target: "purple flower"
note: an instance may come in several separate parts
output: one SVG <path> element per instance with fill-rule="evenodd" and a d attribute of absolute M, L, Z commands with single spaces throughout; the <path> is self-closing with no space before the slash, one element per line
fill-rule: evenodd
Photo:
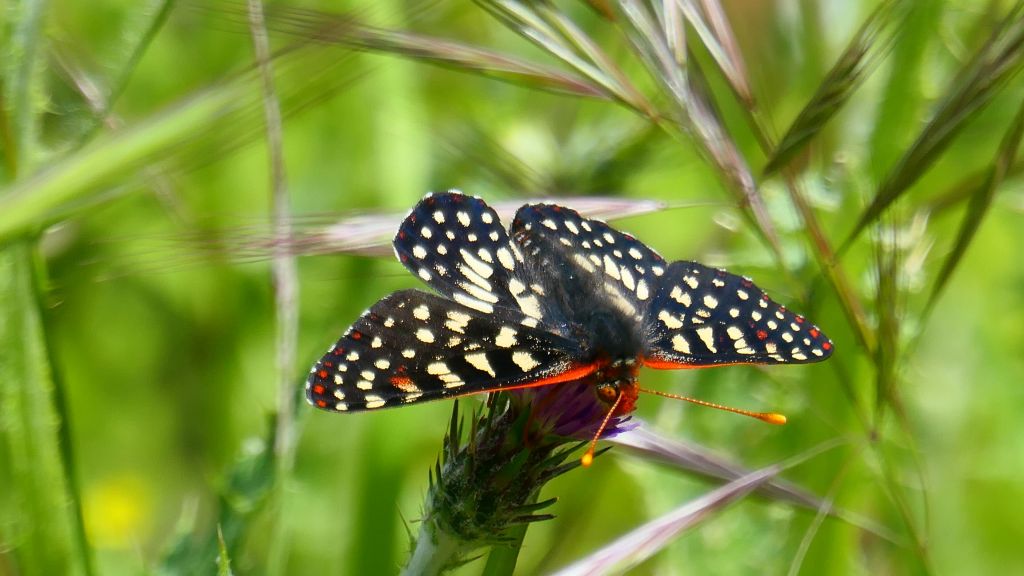
<path fill-rule="evenodd" d="M 543 432 L 554 435 L 582 440 L 590 440 L 595 436 L 611 407 L 599 398 L 591 381 L 580 380 L 543 386 L 510 391 L 509 394 L 516 405 L 522 407 L 532 405 L 532 413 L 531 417 Z M 630 413 L 633 409 L 623 410 L 623 406 L 612 416 L 599 438 L 608 438 L 637 427 L 640 423 L 632 421 Z"/>

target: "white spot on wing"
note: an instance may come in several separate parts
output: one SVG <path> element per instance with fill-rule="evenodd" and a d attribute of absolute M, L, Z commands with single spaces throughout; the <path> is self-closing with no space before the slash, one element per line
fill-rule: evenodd
<path fill-rule="evenodd" d="M 529 352 L 521 351 L 517 351 L 512 354 L 512 361 L 524 372 L 528 372 L 540 364 Z"/>
<path fill-rule="evenodd" d="M 425 321 L 429 319 L 430 315 L 429 311 L 426 305 L 422 304 L 413 309 L 413 315 L 417 320 Z"/>
<path fill-rule="evenodd" d="M 463 259 L 469 266 L 475 272 L 484 278 L 489 278 L 493 273 L 493 268 L 470 253 L 463 249 L 460 249 L 460 253 Z"/>
<path fill-rule="evenodd" d="M 503 246 L 496 251 L 498 259 L 502 266 L 509 270 L 514 270 L 514 261 L 512 256 L 508 249 Z"/>
<path fill-rule="evenodd" d="M 433 343 L 435 340 L 434 334 L 429 329 L 423 328 L 419 328 L 416 333 L 416 338 L 422 342 L 427 343 Z"/>
<path fill-rule="evenodd" d="M 444 362 L 434 362 L 427 365 L 427 370 L 428 374 L 433 375 L 439 375 L 451 373 L 448 365 Z"/>
<path fill-rule="evenodd" d="M 649 289 L 647 283 L 641 278 L 637 284 L 636 291 L 637 298 L 640 300 L 644 300 L 648 299 L 649 295 Z"/>
<path fill-rule="evenodd" d="M 672 341 L 673 349 L 684 354 L 690 354 L 690 349 L 689 342 L 681 335 L 678 334 L 673 337 Z"/>
<path fill-rule="evenodd" d="M 523 313 L 533 318 L 538 319 L 542 318 L 542 314 L 539 301 L 536 296 L 531 294 L 531 295 L 523 297 L 516 297 L 516 300 Z"/>
<path fill-rule="evenodd" d="M 492 313 L 494 309 L 492 305 L 488 303 L 466 295 L 460 292 L 456 292 L 453 296 L 455 301 L 469 308 L 486 313 Z"/>
<path fill-rule="evenodd" d="M 636 285 L 633 277 L 629 270 L 623 265 L 620 270 L 621 280 L 626 287 L 627 288 L 632 291 L 635 291 Z"/>
<path fill-rule="evenodd" d="M 503 325 L 495 339 L 495 344 L 500 347 L 505 348 L 511 347 L 517 344 L 518 342 L 516 338 L 517 332 L 513 329 Z"/>
<path fill-rule="evenodd" d="M 711 353 L 718 353 L 714 345 L 713 329 L 710 327 L 703 327 L 696 330 L 697 334 Z"/>
<path fill-rule="evenodd" d="M 464 359 L 475 368 L 488 374 L 493 378 L 497 376 L 487 358 L 486 353 L 481 352 L 479 353 L 467 354 Z"/>
<path fill-rule="evenodd" d="M 662 309 L 658 314 L 658 318 L 667 328 L 672 329 L 677 329 L 682 327 L 683 323 L 677 318 L 666 310 Z"/>

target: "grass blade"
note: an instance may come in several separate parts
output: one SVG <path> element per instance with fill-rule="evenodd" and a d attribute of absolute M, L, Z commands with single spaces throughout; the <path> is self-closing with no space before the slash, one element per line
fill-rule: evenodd
<path fill-rule="evenodd" d="M 495 51 L 450 40 L 422 34 L 373 26 L 361 22 L 357 17 L 314 10 L 283 7 L 275 7 L 268 11 L 266 24 L 269 31 L 299 38 L 306 42 L 321 43 L 363 50 L 392 54 L 515 83 L 520 83 L 551 91 L 595 98 L 612 98 L 608 91 L 592 81 L 576 74 Z M 229 20 L 244 23 L 244 12 L 230 9 L 214 14 Z M 215 11 L 219 9 L 198 5 L 199 9 Z"/>
<path fill-rule="evenodd" d="M 700 446 L 674 438 L 670 438 L 651 431 L 649 426 L 642 424 L 641 426 L 612 438 L 609 442 L 626 448 L 629 452 L 647 460 L 664 463 L 709 479 L 725 481 L 733 481 L 750 473 L 751 471 Z M 769 498 L 816 510 L 823 505 L 821 499 L 806 490 L 780 479 L 771 479 L 756 491 Z"/>
<path fill-rule="evenodd" d="M 1024 132 L 1024 102 L 1004 137 L 996 157 L 984 181 L 972 194 L 952 250 L 946 258 L 933 284 L 932 290 L 925 308 L 925 315 L 929 314 L 962 259 L 982 222 L 989 210 L 996 193 L 1011 169 L 1016 158 Z"/>
<path fill-rule="evenodd" d="M 780 142 L 773 151 L 764 169 L 764 175 L 774 174 L 808 145 L 821 131 L 830 119 L 843 107 L 850 97 L 862 84 L 869 71 L 883 58 L 893 43 L 896 33 L 901 27 L 894 24 L 902 15 L 906 6 L 905 0 L 890 0 L 881 4 L 866 20 L 822 82 L 817 90 L 792 123 Z"/>
<path fill-rule="evenodd" d="M 638 428 L 619 435 L 609 441 L 648 461 L 663 463 L 712 480 L 734 481 L 752 472 L 748 469 L 699 445 L 653 432 L 649 426 L 643 424 Z M 757 488 L 755 493 L 770 499 L 791 504 L 843 520 L 891 542 L 900 543 L 900 539 L 875 521 L 837 507 L 799 486 L 783 479 L 773 478 Z M 837 440 L 820 445 L 816 451 L 822 452 L 841 445 L 846 441 Z"/>
<path fill-rule="evenodd" d="M 166 22 L 173 9 L 177 4 L 177 0 L 155 0 L 154 4 L 138 11 L 139 17 L 146 18 L 147 12 L 153 12 L 144 29 L 139 35 L 138 41 L 132 48 L 130 54 L 118 73 L 117 77 L 110 88 L 108 96 L 102 100 L 102 108 L 96 111 L 92 124 L 83 134 L 82 141 L 88 140 L 103 124 L 107 120 L 118 100 L 126 89 L 131 78 L 146 51 Z"/>
<path fill-rule="evenodd" d="M 861 215 L 839 251 L 843 253 L 862 231 L 873 222 L 933 165 L 963 127 L 980 112 L 1024 65 L 1024 2 L 1017 2 L 991 34 L 990 38 L 952 81 L 934 116 L 884 180 L 871 203 Z"/>
<path fill-rule="evenodd" d="M 49 361 L 35 277 L 33 249 L 28 243 L 13 243 L 0 250 L 0 487 L 0 517 L 5 519 L 0 528 L 0 541 L 4 542 L 5 556 L 9 553 L 16 572 L 27 574 L 75 574 L 90 573 L 85 540 L 75 514 L 66 468 L 61 452 L 61 417 L 55 409 L 56 390 Z"/>
<path fill-rule="evenodd" d="M 674 108 L 672 112 L 680 131 L 696 140 L 706 158 L 718 168 L 718 172 L 743 213 L 781 261 L 781 249 L 778 235 L 746 161 L 726 129 L 706 87 L 704 77 L 692 58 L 687 60 L 688 66 L 684 71 L 674 57 L 663 27 L 658 24 L 655 17 L 642 3 L 635 0 L 623 0 L 621 10 L 629 27 L 626 32 L 637 56 L 644 62 L 651 76 L 657 80 L 671 100 Z"/>
<path fill-rule="evenodd" d="M 98 192 L 99 188 L 120 174 L 132 171 L 130 167 L 146 163 L 150 159 L 178 143 L 201 127 L 214 122 L 246 100 L 247 87 L 240 83 L 231 83 L 210 91 L 173 110 L 155 117 L 144 123 L 101 137 L 37 173 L 0 192 L 0 242 L 38 229 L 48 221 L 49 214 L 75 201 L 80 201 Z"/>
<path fill-rule="evenodd" d="M 86 145 L 52 161 L 46 168 L 0 190 L 0 241 L 39 230 L 56 220 L 83 209 L 92 203 L 110 200 L 110 190 L 131 191 L 154 176 L 155 168 L 169 170 L 171 164 L 193 169 L 220 159 L 223 155 L 211 155 L 208 148 L 189 145 L 205 138 L 225 154 L 253 141 L 261 132 L 258 118 L 262 115 L 261 82 L 258 71 L 248 70 L 191 96 L 171 108 L 118 130 L 100 135 Z M 338 72 L 335 60 L 325 66 L 316 50 L 291 50 L 278 55 L 276 60 L 283 88 L 279 96 L 286 116 L 301 111 L 350 84 L 353 75 L 347 71 Z"/>
<path fill-rule="evenodd" d="M 706 49 L 738 97 L 748 106 L 752 104 L 754 100 L 747 78 L 746 66 L 721 4 L 716 0 L 700 0 L 700 6 L 696 5 L 695 0 L 675 0 Z"/>
<path fill-rule="evenodd" d="M 745 476 L 688 503 L 632 531 L 585 558 L 555 573 L 555 576 L 578 576 L 625 572 L 652 556 L 683 532 L 697 525 L 770 480 L 778 471 L 778 467 L 772 466 Z"/>

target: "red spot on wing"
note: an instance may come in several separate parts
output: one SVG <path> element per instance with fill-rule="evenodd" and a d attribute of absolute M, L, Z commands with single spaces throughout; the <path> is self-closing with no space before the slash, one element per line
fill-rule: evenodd
<path fill-rule="evenodd" d="M 757 330 L 756 335 L 759 340 L 763 340 L 767 339 L 768 335 L 766 331 L 762 330 Z"/>
<path fill-rule="evenodd" d="M 418 389 L 410 378 L 403 376 L 394 376 L 390 378 L 391 384 L 396 388 L 405 392 L 414 392 Z"/>
<path fill-rule="evenodd" d="M 355 340 L 360 340 L 362 337 L 362 333 L 358 331 L 353 331 L 351 335 L 351 338 Z"/>
<path fill-rule="evenodd" d="M 316 405 L 321 408 L 326 408 L 327 404 L 324 400 L 320 399 L 316 400 Z"/>
<path fill-rule="evenodd" d="M 832 349 L 832 345 L 830 342 L 826 342 L 822 344 L 822 348 L 827 351 Z"/>
<path fill-rule="evenodd" d="M 325 370 L 321 369 L 318 373 L 319 378 L 324 379 L 328 378 L 329 373 Z"/>
<path fill-rule="evenodd" d="M 321 385 L 314 385 L 312 389 L 315 394 L 320 395 L 324 394 L 325 392 L 325 388 Z"/>
<path fill-rule="evenodd" d="M 809 332 L 812 338 L 818 338 L 820 334 L 819 330 L 815 328 L 812 328 Z"/>

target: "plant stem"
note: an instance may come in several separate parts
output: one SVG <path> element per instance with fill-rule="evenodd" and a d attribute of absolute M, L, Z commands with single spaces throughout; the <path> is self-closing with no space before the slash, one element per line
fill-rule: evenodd
<path fill-rule="evenodd" d="M 457 538 L 443 530 L 439 530 L 436 523 L 427 517 L 422 523 L 413 553 L 408 563 L 401 573 L 404 576 L 430 576 L 440 574 L 456 565 L 459 560 L 460 544 Z"/>

